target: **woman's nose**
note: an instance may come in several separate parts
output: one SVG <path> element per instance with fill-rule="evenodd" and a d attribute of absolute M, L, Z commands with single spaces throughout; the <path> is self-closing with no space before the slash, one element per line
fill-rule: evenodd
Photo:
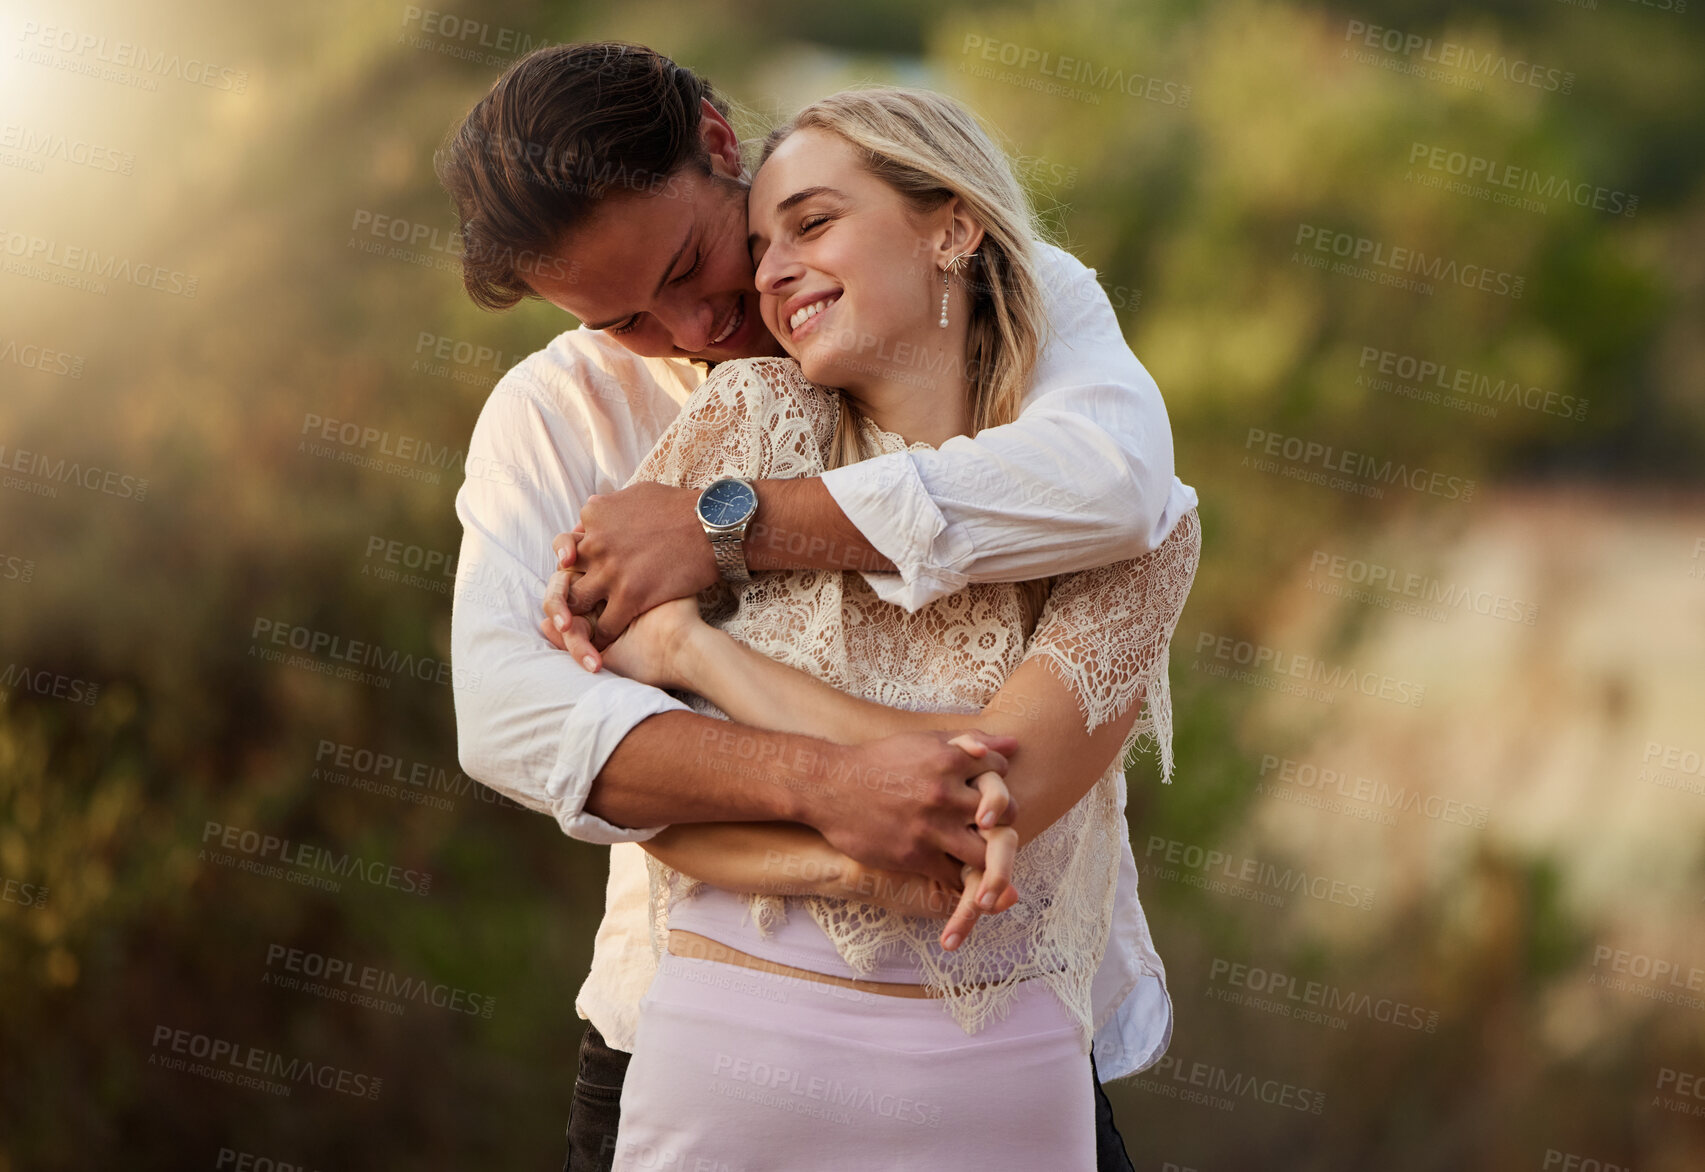
<path fill-rule="evenodd" d="M 764 254 L 754 275 L 755 287 L 759 293 L 773 295 L 785 290 L 789 283 L 799 278 L 801 267 L 787 256 L 785 250 L 772 245 Z"/>

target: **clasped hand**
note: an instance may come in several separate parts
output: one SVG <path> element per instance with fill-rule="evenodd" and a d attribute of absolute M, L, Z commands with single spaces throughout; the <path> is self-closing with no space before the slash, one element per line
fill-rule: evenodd
<path fill-rule="evenodd" d="M 566 634 L 568 649 L 580 659 L 597 652 L 621 635 L 636 617 L 672 599 L 689 598 L 715 584 L 719 576 L 713 553 L 696 514 L 697 490 L 641 481 L 612 493 L 592 495 L 582 508 L 574 532 L 557 536 L 558 570 L 546 594 L 546 615 Z M 595 614 L 582 634 L 572 618 Z M 574 566 L 581 574 L 564 576 L 562 570 Z"/>

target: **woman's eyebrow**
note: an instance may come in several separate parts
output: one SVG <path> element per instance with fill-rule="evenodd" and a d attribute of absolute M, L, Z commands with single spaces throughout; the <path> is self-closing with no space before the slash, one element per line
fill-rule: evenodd
<path fill-rule="evenodd" d="M 780 201 L 775 208 L 777 213 L 783 213 L 807 199 L 820 195 L 830 195 L 845 198 L 843 193 L 833 188 L 825 186 L 814 186 L 797 192 Z"/>
<path fill-rule="evenodd" d="M 814 186 L 797 192 L 779 201 L 776 207 L 776 214 L 781 214 L 815 196 L 824 195 L 845 198 L 844 193 L 836 189 L 825 186 Z M 766 239 L 760 231 L 750 231 L 747 242 L 749 251 L 759 243 Z"/>

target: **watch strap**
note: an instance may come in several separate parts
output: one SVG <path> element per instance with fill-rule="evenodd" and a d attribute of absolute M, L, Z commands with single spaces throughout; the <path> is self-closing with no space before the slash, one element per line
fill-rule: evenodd
<path fill-rule="evenodd" d="M 744 525 L 737 531 L 708 535 L 719 572 L 725 580 L 743 582 L 751 579 L 744 555 L 743 547 Z"/>

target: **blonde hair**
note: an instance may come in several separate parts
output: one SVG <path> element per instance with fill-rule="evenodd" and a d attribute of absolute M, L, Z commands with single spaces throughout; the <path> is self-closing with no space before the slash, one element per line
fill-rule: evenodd
<path fill-rule="evenodd" d="M 972 434 L 1016 420 L 1034 371 L 1048 326 L 1033 246 L 1040 229 L 1032 205 L 1004 152 L 968 109 L 944 94 L 896 87 L 873 87 L 842 91 L 809 105 L 765 138 L 759 166 L 796 130 L 819 129 L 840 137 L 858 152 L 868 172 L 891 187 L 917 212 L 928 212 L 957 196 L 985 233 L 961 279 L 970 306 L 965 351 Z M 858 437 L 856 404 L 844 394 L 827 464 L 831 468 L 865 459 Z M 1019 583 L 1030 630 L 1045 601 L 1051 579 Z"/>

